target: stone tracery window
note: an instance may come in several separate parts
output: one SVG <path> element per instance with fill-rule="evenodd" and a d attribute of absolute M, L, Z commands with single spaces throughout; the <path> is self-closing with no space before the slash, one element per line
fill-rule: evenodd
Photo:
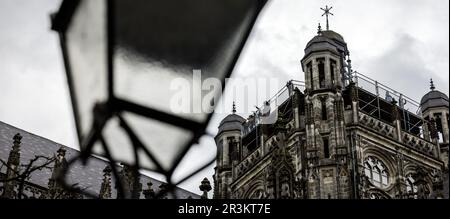
<path fill-rule="evenodd" d="M 247 198 L 252 199 L 264 199 L 264 191 L 261 189 L 259 189 L 255 191 Z"/>
<path fill-rule="evenodd" d="M 264 199 L 266 198 L 266 194 L 263 186 L 262 185 L 254 186 L 256 185 L 250 187 L 252 188 L 250 189 L 245 192 L 242 191 L 242 198 L 247 199 Z"/>
<path fill-rule="evenodd" d="M 383 162 L 378 159 L 374 157 L 369 157 L 365 160 L 364 164 L 365 170 L 365 174 L 374 185 L 378 187 L 383 188 L 387 187 L 389 184 L 389 174 L 387 169 Z"/>
<path fill-rule="evenodd" d="M 371 199 L 386 199 L 386 197 L 378 193 L 371 193 L 369 197 Z"/>

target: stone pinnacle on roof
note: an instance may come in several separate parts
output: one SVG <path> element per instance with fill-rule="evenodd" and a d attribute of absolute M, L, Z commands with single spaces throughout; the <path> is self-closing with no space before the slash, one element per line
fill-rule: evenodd
<path fill-rule="evenodd" d="M 112 190 L 111 183 L 111 174 L 112 170 L 110 166 L 108 165 L 104 168 L 103 173 L 104 173 L 103 175 L 104 177 L 102 182 L 101 187 L 99 194 L 99 198 L 104 199 L 110 199 L 111 197 Z"/>
<path fill-rule="evenodd" d="M 153 184 L 150 180 L 147 184 L 147 189 L 143 191 L 144 197 L 147 199 L 154 199 L 156 195 L 155 192 L 152 187 Z"/>
<path fill-rule="evenodd" d="M 208 179 L 206 177 L 201 181 L 201 185 L 199 187 L 200 191 L 204 192 L 203 193 L 201 197 L 201 199 L 208 199 L 207 193 L 212 189 L 212 188 Z"/>
<path fill-rule="evenodd" d="M 64 157 L 65 157 L 66 149 L 62 146 L 58 149 L 57 153 L 59 156 Z"/>
<path fill-rule="evenodd" d="M 21 137 L 20 133 L 16 133 L 18 134 L 14 135 L 13 139 L 14 141 L 13 148 L 15 147 L 19 147 L 21 142 L 22 136 Z"/>

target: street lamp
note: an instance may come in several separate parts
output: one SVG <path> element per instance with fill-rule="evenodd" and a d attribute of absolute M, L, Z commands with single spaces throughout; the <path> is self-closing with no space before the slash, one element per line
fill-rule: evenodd
<path fill-rule="evenodd" d="M 265 4 L 267 0 L 135 0 L 131 1 L 119 0 L 63 0 L 59 11 L 52 16 L 52 29 L 59 33 L 63 56 L 70 92 L 81 153 L 85 158 L 92 153 L 132 165 L 164 174 L 169 180 L 176 167 L 191 146 L 203 135 L 211 116 L 211 111 L 185 111 L 174 108 L 170 98 L 177 92 L 170 87 L 175 79 L 182 78 L 193 83 L 199 83 L 193 77 L 193 69 L 201 70 L 200 84 L 207 78 L 215 78 L 221 81 L 223 87 L 212 95 L 199 92 L 202 102 L 212 101 L 223 91 L 225 78 L 229 77 L 240 53 L 258 15 Z M 188 102 L 192 109 L 198 101 L 195 97 Z"/>

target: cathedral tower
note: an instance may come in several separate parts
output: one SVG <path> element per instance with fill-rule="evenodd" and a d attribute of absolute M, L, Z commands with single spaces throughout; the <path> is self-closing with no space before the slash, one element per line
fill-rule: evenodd
<path fill-rule="evenodd" d="M 430 82 L 430 91 L 422 97 L 420 105 L 422 116 L 432 127 L 428 127 L 430 135 L 425 137 L 430 140 L 434 140 L 440 147 L 440 158 L 444 161 L 446 169 L 448 170 L 448 163 L 449 129 L 449 100 L 447 95 L 435 89 L 435 85 L 432 79 Z"/>
<path fill-rule="evenodd" d="M 233 102 L 233 108 L 232 113 L 224 118 L 221 122 L 219 126 L 219 130 L 215 138 L 216 143 L 217 147 L 217 152 L 215 172 L 214 179 L 215 184 L 214 187 L 214 198 L 220 199 L 231 198 L 231 194 L 230 185 L 232 181 L 233 176 L 232 169 L 233 163 L 237 162 L 242 155 L 241 146 L 240 148 L 242 124 L 246 120 L 240 116 L 236 114 L 235 104 Z"/>
<path fill-rule="evenodd" d="M 349 170 L 348 166 L 347 155 L 349 149 L 345 139 L 344 106 L 342 95 L 342 91 L 346 84 L 346 70 L 350 65 L 347 59 L 349 54 L 346 43 L 341 35 L 333 31 L 328 29 L 328 18 L 327 19 L 327 30 L 321 30 L 320 23 L 317 35 L 306 45 L 304 58 L 301 60 L 302 68 L 305 76 L 306 132 L 307 169 L 305 177 L 307 188 L 307 198 L 350 198 L 350 193 Z M 324 10 L 328 17 L 330 8 L 326 7 Z"/>

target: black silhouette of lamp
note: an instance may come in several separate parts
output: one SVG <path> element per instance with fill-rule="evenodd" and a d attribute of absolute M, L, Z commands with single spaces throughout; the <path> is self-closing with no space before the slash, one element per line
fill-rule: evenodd
<path fill-rule="evenodd" d="M 52 30 L 58 31 L 69 86 L 77 132 L 82 153 L 85 159 L 92 154 L 100 155 L 118 161 L 164 174 L 169 180 L 176 167 L 192 145 L 196 143 L 204 133 L 213 111 L 180 110 L 171 103 L 177 91 L 171 87 L 174 80 L 182 79 L 191 83 L 199 83 L 193 79 L 194 69 L 201 70 L 201 82 L 208 78 L 215 78 L 220 80 L 224 89 L 224 79 L 229 77 L 248 36 L 266 0 L 135 0 L 131 1 L 119 0 L 64 0 L 58 12 L 52 15 Z M 202 91 L 199 97 L 203 103 L 213 101 L 213 96 L 219 96 L 222 90 L 218 89 L 213 95 L 206 95 Z M 195 97 L 187 101 L 192 110 L 200 101 Z"/>

